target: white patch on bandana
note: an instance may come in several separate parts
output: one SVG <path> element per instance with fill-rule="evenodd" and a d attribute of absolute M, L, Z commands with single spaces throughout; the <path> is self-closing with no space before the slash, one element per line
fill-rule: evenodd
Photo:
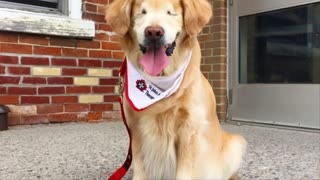
<path fill-rule="evenodd" d="M 126 96 L 131 107 L 136 110 L 142 110 L 159 101 L 171 95 L 177 91 L 180 86 L 184 76 L 185 71 L 189 65 L 191 57 L 191 52 L 183 65 L 173 74 L 167 77 L 163 77 L 151 76 L 144 74 L 139 70 L 132 64 L 131 65 L 130 60 L 127 60 L 127 70 L 126 75 L 125 86 Z"/>

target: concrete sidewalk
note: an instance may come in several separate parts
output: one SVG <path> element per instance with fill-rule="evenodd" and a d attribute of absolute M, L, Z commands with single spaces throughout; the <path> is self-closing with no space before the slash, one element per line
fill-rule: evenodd
<path fill-rule="evenodd" d="M 124 160 L 127 152 L 128 144 L 128 136 L 122 122 L 105 122 L 96 124 L 84 123 L 73 123 L 42 125 L 22 126 L 10 127 L 10 130 L 0 132 L 0 180 L 20 180 L 24 179 L 28 180 L 39 179 L 67 180 L 76 179 L 106 179 Z M 241 179 L 304 179 L 308 180 L 315 179 L 320 179 L 320 133 L 314 133 L 261 127 L 242 125 L 244 126 L 224 125 L 222 126 L 229 131 L 240 133 L 247 139 L 249 146 L 243 165 L 239 173 Z M 132 173 L 127 174 L 127 178 L 132 178 Z"/>

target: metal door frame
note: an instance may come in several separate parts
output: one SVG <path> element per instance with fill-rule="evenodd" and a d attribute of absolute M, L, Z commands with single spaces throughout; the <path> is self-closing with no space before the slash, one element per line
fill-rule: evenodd
<path fill-rule="evenodd" d="M 254 14 L 264 12 L 302 5 L 316 2 L 320 2 L 320 0 L 291 0 L 288 4 L 288 0 L 270 0 L 266 1 L 260 0 L 228 0 L 229 7 L 228 8 L 228 78 L 228 100 L 228 116 L 229 120 L 239 121 L 268 124 L 289 126 L 298 127 L 310 128 L 314 128 L 314 127 L 307 126 L 295 123 L 293 124 L 288 124 L 278 123 L 270 119 L 270 121 L 262 121 L 255 119 L 246 119 L 238 118 L 233 116 L 235 100 L 234 88 L 247 86 L 248 87 L 252 87 L 256 86 L 263 87 L 284 87 L 288 89 L 301 86 L 315 88 L 320 92 L 320 84 L 305 84 L 301 85 L 293 84 L 248 84 L 243 85 L 238 83 L 239 69 L 238 53 L 239 43 L 239 16 Z M 315 128 L 318 130 L 320 127 L 320 126 Z M 320 116 L 318 113 L 316 116 Z M 241 1 L 241 3 L 238 2 Z"/>

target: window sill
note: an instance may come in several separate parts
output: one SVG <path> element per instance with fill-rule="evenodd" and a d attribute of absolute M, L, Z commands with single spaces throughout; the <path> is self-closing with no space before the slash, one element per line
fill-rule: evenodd
<path fill-rule="evenodd" d="M 36 13 L 18 10 L 9 9 L 5 8 L 0 8 L 0 30 L 4 31 L 8 31 L 30 33 L 49 35 L 62 36 L 85 38 L 93 38 L 95 35 L 95 22 L 91 21 L 79 19 L 73 19 L 66 16 L 47 14 Z"/>

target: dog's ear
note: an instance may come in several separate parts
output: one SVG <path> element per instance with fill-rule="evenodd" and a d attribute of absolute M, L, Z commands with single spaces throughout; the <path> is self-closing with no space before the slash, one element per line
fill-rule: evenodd
<path fill-rule="evenodd" d="M 131 18 L 131 12 L 132 0 L 114 0 L 106 9 L 106 16 L 105 16 L 107 23 L 109 23 L 111 26 L 114 32 L 116 32 L 119 36 L 123 36 L 127 33 L 130 26 Z"/>
<path fill-rule="evenodd" d="M 189 36 L 196 36 L 209 21 L 212 15 L 212 8 L 210 3 L 206 0 L 182 0 L 182 3 L 184 11 L 184 26 L 186 31 Z"/>

